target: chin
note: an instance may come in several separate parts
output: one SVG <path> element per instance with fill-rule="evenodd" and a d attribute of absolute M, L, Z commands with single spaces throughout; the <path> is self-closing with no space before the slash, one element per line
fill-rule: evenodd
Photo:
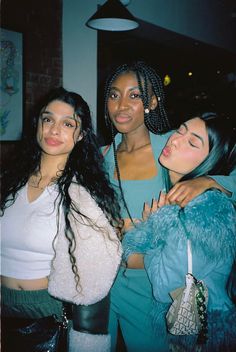
<path fill-rule="evenodd" d="M 122 126 L 118 125 L 120 126 L 115 126 L 115 127 L 119 133 L 125 134 L 123 133 L 129 133 L 132 129 L 130 127 L 126 126 Z"/>
<path fill-rule="evenodd" d="M 161 154 L 160 158 L 159 156 L 159 161 L 162 166 L 168 168 L 168 163 L 165 157 Z"/>

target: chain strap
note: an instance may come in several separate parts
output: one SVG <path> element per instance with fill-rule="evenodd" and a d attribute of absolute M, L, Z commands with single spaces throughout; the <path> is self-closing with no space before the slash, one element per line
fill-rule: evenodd
<path fill-rule="evenodd" d="M 64 303 L 63 302 L 62 309 L 62 315 L 61 317 L 62 321 L 61 321 L 63 329 L 67 329 L 68 325 L 68 308 L 66 304 Z"/>
<path fill-rule="evenodd" d="M 202 282 L 195 279 L 197 281 L 195 282 L 197 289 L 196 297 L 197 309 L 201 326 L 201 330 L 200 330 L 198 335 L 197 344 L 205 344 L 207 339 L 208 327 L 207 316 L 206 301 L 204 293 L 205 289 L 203 284 Z"/>

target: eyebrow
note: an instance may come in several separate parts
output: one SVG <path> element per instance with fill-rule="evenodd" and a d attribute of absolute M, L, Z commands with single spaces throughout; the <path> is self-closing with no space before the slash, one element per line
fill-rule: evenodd
<path fill-rule="evenodd" d="M 54 115 L 54 113 L 53 112 L 47 111 L 46 110 L 42 112 L 42 116 L 43 114 Z M 69 116 L 64 116 L 61 118 L 68 118 L 72 120 L 76 121 L 76 120 L 74 116 L 70 116 L 68 115 Z"/>
<path fill-rule="evenodd" d="M 203 138 L 199 135 L 195 133 L 190 131 L 191 134 L 198 138 L 201 142 L 204 147 L 204 142 Z M 183 123 L 183 124 L 187 131 L 189 131 L 189 129 L 186 123 Z"/>
<path fill-rule="evenodd" d="M 130 91 L 137 89 L 140 90 L 139 87 L 140 86 L 133 86 L 135 87 L 130 87 L 129 90 Z M 119 88 L 115 86 L 111 86 L 110 90 L 115 90 L 120 91 L 120 89 Z"/>

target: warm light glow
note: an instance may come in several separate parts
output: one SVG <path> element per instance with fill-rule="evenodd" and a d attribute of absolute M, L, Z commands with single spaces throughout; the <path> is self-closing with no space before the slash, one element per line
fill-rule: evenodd
<path fill-rule="evenodd" d="M 167 75 L 169 74 L 165 75 L 164 80 L 164 86 L 166 86 L 170 84 L 171 83 L 171 79 L 169 75 Z"/>
<path fill-rule="evenodd" d="M 189 78 L 190 77 L 194 74 L 190 71 L 188 73 Z"/>

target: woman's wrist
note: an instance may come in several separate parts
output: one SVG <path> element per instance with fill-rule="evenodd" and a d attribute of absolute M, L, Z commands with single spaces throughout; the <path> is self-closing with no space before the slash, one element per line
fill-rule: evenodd
<path fill-rule="evenodd" d="M 231 195 L 231 192 L 230 192 L 223 187 L 218 183 L 210 176 L 204 176 L 206 177 L 202 177 L 206 180 L 206 190 L 209 189 L 214 188 L 219 190 L 229 196 Z"/>

